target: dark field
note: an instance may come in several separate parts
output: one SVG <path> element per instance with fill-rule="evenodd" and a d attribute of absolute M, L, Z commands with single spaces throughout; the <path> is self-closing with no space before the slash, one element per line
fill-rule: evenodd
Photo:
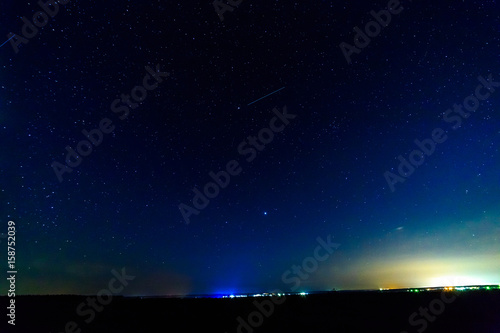
<path fill-rule="evenodd" d="M 500 290 L 480 291 L 454 292 L 445 293 L 448 303 L 441 301 L 441 292 L 406 293 L 402 292 L 338 292 L 327 294 L 300 296 L 292 295 L 272 303 L 270 297 L 224 299 L 194 298 L 175 299 L 171 298 L 136 298 L 114 297 L 109 304 L 103 305 L 100 312 L 96 311 L 93 319 L 91 307 L 79 305 L 89 296 L 16 296 L 16 326 L 7 325 L 5 315 L 0 327 L 2 332 L 69 332 L 123 333 L 128 332 L 280 332 L 419 332 L 500 332 Z M 431 303 L 435 314 L 429 310 L 427 321 L 424 314 L 413 315 L 413 327 L 408 320 L 411 315 L 420 312 L 419 308 L 429 308 Z M 247 323 L 251 313 L 250 320 L 255 327 L 240 325 L 236 318 L 241 317 Z M 254 300 L 262 305 L 260 313 L 265 312 L 269 317 L 258 313 Z M 7 297 L 0 297 L 4 309 L 8 301 Z M 80 306 L 80 316 L 75 310 Z"/>

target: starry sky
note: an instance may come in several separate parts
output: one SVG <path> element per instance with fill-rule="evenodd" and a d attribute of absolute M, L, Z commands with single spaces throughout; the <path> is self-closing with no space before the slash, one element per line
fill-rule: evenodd
<path fill-rule="evenodd" d="M 5 236 L 9 219 L 16 222 L 17 287 L 19 294 L 94 294 L 107 285 L 113 268 L 136 276 L 122 294 L 145 295 L 256 292 L 291 289 L 281 276 L 315 252 L 319 238 L 341 244 L 300 283 L 299 290 L 362 289 L 500 283 L 500 151 L 500 87 L 500 58 L 500 7 L 493 1 L 401 1 L 387 25 L 372 33 L 369 43 L 346 57 L 341 43 L 355 49 L 355 26 L 362 30 L 375 18 L 369 12 L 386 10 L 388 2 L 351 1 L 345 2 L 243 1 L 236 7 L 225 8 L 222 21 L 211 1 L 189 2 L 111 0 L 107 1 L 69 1 L 33 36 L 13 49 L 15 38 L 0 47 L 0 176 L 0 231 Z M 4 41 L 22 33 L 23 16 L 33 23 L 33 14 L 41 10 L 35 1 L 6 1 L 0 14 Z M 414 140 L 429 140 L 437 128 L 447 138 L 426 155 L 412 155 L 419 164 L 410 174 L 398 174 L 398 165 L 418 147 Z M 201 210 L 194 207 L 194 189 L 203 190 L 213 174 L 230 169 L 235 174 Z M 490 85 L 479 90 L 490 95 L 465 117 L 448 109 L 463 103 L 490 74 Z M 76 150 L 84 134 L 100 127 L 99 145 L 81 146 L 84 156 L 66 161 L 67 147 Z M 267 144 L 249 143 L 260 135 Z M 389 185 L 387 173 L 400 180 Z M 187 224 L 180 206 L 190 212 Z M 269 131 L 271 123 L 282 131 Z M 132 93 L 141 101 L 129 100 Z"/>

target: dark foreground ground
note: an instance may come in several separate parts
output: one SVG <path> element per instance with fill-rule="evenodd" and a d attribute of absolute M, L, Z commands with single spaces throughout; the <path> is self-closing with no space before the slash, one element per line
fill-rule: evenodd
<path fill-rule="evenodd" d="M 396 292 L 359 292 L 349 293 L 339 292 L 327 294 L 302 296 L 286 296 L 283 303 L 270 308 L 270 298 L 200 299 L 187 298 L 183 299 L 133 298 L 113 297 L 110 304 L 103 306 L 100 312 L 95 311 L 95 317 L 91 319 L 93 311 L 86 303 L 87 296 L 16 296 L 16 326 L 7 325 L 6 309 L 8 297 L 0 297 L 2 311 L 0 332 L 54 332 L 136 333 L 171 332 L 326 332 L 384 332 L 446 332 L 461 333 L 500 332 L 500 290 L 487 291 L 450 292 L 446 293 L 448 304 L 442 301 L 441 292 L 400 293 Z M 428 311 L 428 319 L 418 310 L 431 307 L 435 310 Z M 415 312 L 413 326 L 409 321 L 409 317 Z M 253 301 L 263 305 L 259 311 Z M 238 316 L 245 320 L 246 324 L 240 324 Z M 76 313 L 80 305 L 80 315 Z"/>

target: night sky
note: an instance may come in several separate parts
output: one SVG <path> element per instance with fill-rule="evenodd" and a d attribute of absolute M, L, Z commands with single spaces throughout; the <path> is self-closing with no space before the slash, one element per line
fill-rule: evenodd
<path fill-rule="evenodd" d="M 388 1 L 310 2 L 244 0 L 219 16 L 211 1 L 189 2 L 111 0 L 107 1 L 69 1 L 25 43 L 15 37 L 0 48 L 0 153 L 0 232 L 7 233 L 7 221 L 16 221 L 17 288 L 18 294 L 93 294 L 107 286 L 113 268 L 136 277 L 121 293 L 128 295 L 144 295 L 263 292 L 276 289 L 296 291 L 412 287 L 500 283 L 500 57 L 500 6 L 493 1 L 391 1 L 391 21 L 384 27 L 371 23 L 370 41 L 355 39 L 357 26 L 365 35 L 365 24 L 375 20 L 369 11 L 387 10 Z M 33 14 L 41 10 L 37 2 L 11 1 L 2 4 L 1 19 L 2 43 L 15 34 L 22 37 L 23 16 L 33 23 Z M 319 239 L 340 244 L 295 287 L 283 275 L 312 256 Z M 208 185 L 209 198 L 192 203 L 196 193 L 215 180 L 209 175 L 219 174 L 220 185 Z M 67 149 L 76 151 L 81 140 L 94 140 L 97 145 L 79 145 L 82 156 L 66 161 Z M 2 261 L 7 262 L 5 238 L 0 238 Z"/>

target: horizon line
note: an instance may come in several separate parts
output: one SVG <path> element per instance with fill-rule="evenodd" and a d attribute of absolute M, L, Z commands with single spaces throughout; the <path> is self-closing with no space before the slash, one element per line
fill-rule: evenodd
<path fill-rule="evenodd" d="M 480 288 L 497 287 L 493 289 L 500 290 L 500 283 L 496 284 L 466 285 L 447 286 L 419 287 L 386 288 L 370 289 L 343 289 L 319 290 L 295 292 L 296 291 L 272 292 L 260 292 L 238 293 L 211 293 L 189 294 L 179 295 L 179 294 L 135 295 L 114 295 L 112 296 L 131 297 L 141 297 L 150 298 L 157 297 L 180 298 L 186 298 L 200 296 L 204 296 L 208 297 L 213 296 L 237 296 L 244 295 L 248 296 L 261 295 L 260 297 L 264 297 L 278 294 L 293 295 L 301 296 L 302 295 L 343 292 L 356 292 L 405 291 L 417 290 L 430 291 L 435 291 L 440 289 L 444 289 L 450 291 L 454 291 L 458 288 Z M 16 296 L 95 296 L 95 294 L 16 294 Z M 6 293 L 5 295 L 0 295 L 0 297 L 9 297 Z"/>

